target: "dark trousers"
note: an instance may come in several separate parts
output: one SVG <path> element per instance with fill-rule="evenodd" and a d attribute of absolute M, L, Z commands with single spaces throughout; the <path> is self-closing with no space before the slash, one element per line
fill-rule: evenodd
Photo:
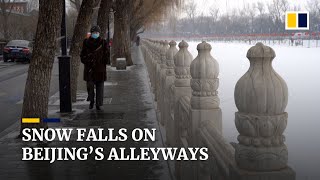
<path fill-rule="evenodd" d="M 95 92 L 94 90 L 96 86 L 96 105 L 98 106 L 102 106 L 103 104 L 103 98 L 104 94 L 103 96 L 104 90 L 104 82 L 102 81 L 87 81 L 88 100 L 93 103 L 95 102 L 94 100 L 95 96 Z"/>

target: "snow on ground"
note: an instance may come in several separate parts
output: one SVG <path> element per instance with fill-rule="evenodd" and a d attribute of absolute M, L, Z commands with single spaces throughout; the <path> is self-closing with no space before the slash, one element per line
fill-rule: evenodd
<path fill-rule="evenodd" d="M 287 83 L 289 90 L 289 101 L 286 110 L 289 114 L 288 125 L 285 132 L 286 138 L 286 142 L 289 152 L 289 164 L 297 173 L 297 179 L 320 179 L 320 174 L 319 170 L 320 164 L 320 129 L 319 111 L 320 98 L 319 94 L 320 90 L 320 48 L 310 48 L 298 46 L 278 45 L 270 45 L 276 51 L 276 57 L 273 61 L 273 66 L 276 72 L 281 75 Z M 249 61 L 246 57 L 247 50 L 253 45 L 241 43 L 218 43 L 210 42 L 212 47 L 211 55 L 218 61 L 220 68 L 220 73 L 219 77 L 220 81 L 219 94 L 221 101 L 221 108 L 223 112 L 223 135 L 229 141 L 237 142 L 236 138 L 238 134 L 234 124 L 234 114 L 237 110 L 235 105 L 233 96 L 235 84 L 240 78 L 249 68 Z M 189 50 L 195 59 L 197 55 L 196 45 L 200 42 L 189 42 Z"/>

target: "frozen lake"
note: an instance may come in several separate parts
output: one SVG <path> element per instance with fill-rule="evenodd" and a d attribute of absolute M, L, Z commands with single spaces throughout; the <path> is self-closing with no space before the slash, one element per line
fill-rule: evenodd
<path fill-rule="evenodd" d="M 289 98 L 288 105 L 286 109 L 289 115 L 287 128 L 285 132 L 287 145 L 289 153 L 289 164 L 296 172 L 298 180 L 320 180 L 320 120 L 319 116 L 320 108 L 320 53 L 320 48 L 295 47 L 291 47 L 287 45 L 271 45 L 276 53 L 276 57 L 273 61 L 273 66 L 276 72 L 278 72 L 287 83 L 289 91 Z M 237 142 L 237 137 L 238 133 L 234 123 L 234 114 L 237 110 L 234 101 L 233 93 L 236 83 L 240 78 L 249 68 L 249 61 L 246 57 L 247 50 L 253 45 L 238 43 L 210 43 L 213 47 L 211 54 L 218 62 L 220 66 L 220 73 L 219 77 L 220 81 L 219 94 L 221 101 L 221 107 L 223 114 L 223 135 L 229 141 Z M 197 55 L 196 45 L 200 42 L 189 42 L 189 50 L 195 58 Z"/>

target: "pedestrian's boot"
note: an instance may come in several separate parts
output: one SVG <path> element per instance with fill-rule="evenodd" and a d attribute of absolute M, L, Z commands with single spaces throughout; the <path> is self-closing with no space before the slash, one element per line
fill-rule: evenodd
<path fill-rule="evenodd" d="M 100 110 L 99 111 L 101 110 L 100 106 L 96 105 L 96 110 Z"/>
<path fill-rule="evenodd" d="M 94 103 L 95 102 L 91 101 L 89 107 L 89 109 L 93 109 Z"/>

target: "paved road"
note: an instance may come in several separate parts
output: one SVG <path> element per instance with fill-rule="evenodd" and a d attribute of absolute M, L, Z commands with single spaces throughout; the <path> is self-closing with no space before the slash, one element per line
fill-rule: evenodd
<path fill-rule="evenodd" d="M 0 112 L 1 116 L 0 125 L 0 133 L 11 125 L 19 121 L 21 112 L 23 95 L 24 95 L 24 89 L 27 76 L 27 73 L 29 65 L 28 64 L 8 62 L 4 63 L 3 61 L 0 61 Z M 57 60 L 54 64 L 54 67 L 52 77 L 50 94 L 52 95 L 58 91 L 58 65 Z"/>
<path fill-rule="evenodd" d="M 101 111 L 88 110 L 88 104 L 73 104 L 73 109 L 81 110 L 77 113 L 74 113 L 75 117 L 69 119 L 67 115 L 57 113 L 58 106 L 54 103 L 49 106 L 50 117 L 61 115 L 62 122 L 47 124 L 51 127 L 86 128 L 95 128 L 99 127 L 105 129 L 110 128 L 119 129 L 125 127 L 130 132 L 135 128 L 156 128 L 156 141 L 143 142 L 145 141 L 136 142 L 129 138 L 126 142 L 77 142 L 74 136 L 69 142 L 63 142 L 55 141 L 47 145 L 51 147 L 87 147 L 91 145 L 95 147 L 103 147 L 107 156 L 109 150 L 113 147 L 124 147 L 128 149 L 131 147 L 164 147 L 159 125 L 157 120 L 151 92 L 149 87 L 146 69 L 142 59 L 141 51 L 137 48 L 132 53 L 135 65 L 130 67 L 125 71 L 118 71 L 114 68 L 108 67 L 108 82 L 105 83 L 105 99 L 113 99 L 110 101 L 105 101 Z M 167 162 L 162 160 L 158 161 L 109 161 L 105 159 L 101 161 L 95 161 L 91 155 L 87 161 L 58 161 L 52 164 L 47 161 L 21 161 L 22 155 L 22 147 L 30 146 L 33 147 L 33 143 L 26 143 L 14 138 L 20 129 L 15 129 L 6 136 L 0 138 L 0 179 L 13 179 L 34 180 L 39 179 L 58 180 L 83 180 L 93 179 L 128 180 L 171 180 L 171 174 Z M 54 97 L 49 98 L 54 100 Z M 134 154 L 136 158 L 137 153 Z"/>

